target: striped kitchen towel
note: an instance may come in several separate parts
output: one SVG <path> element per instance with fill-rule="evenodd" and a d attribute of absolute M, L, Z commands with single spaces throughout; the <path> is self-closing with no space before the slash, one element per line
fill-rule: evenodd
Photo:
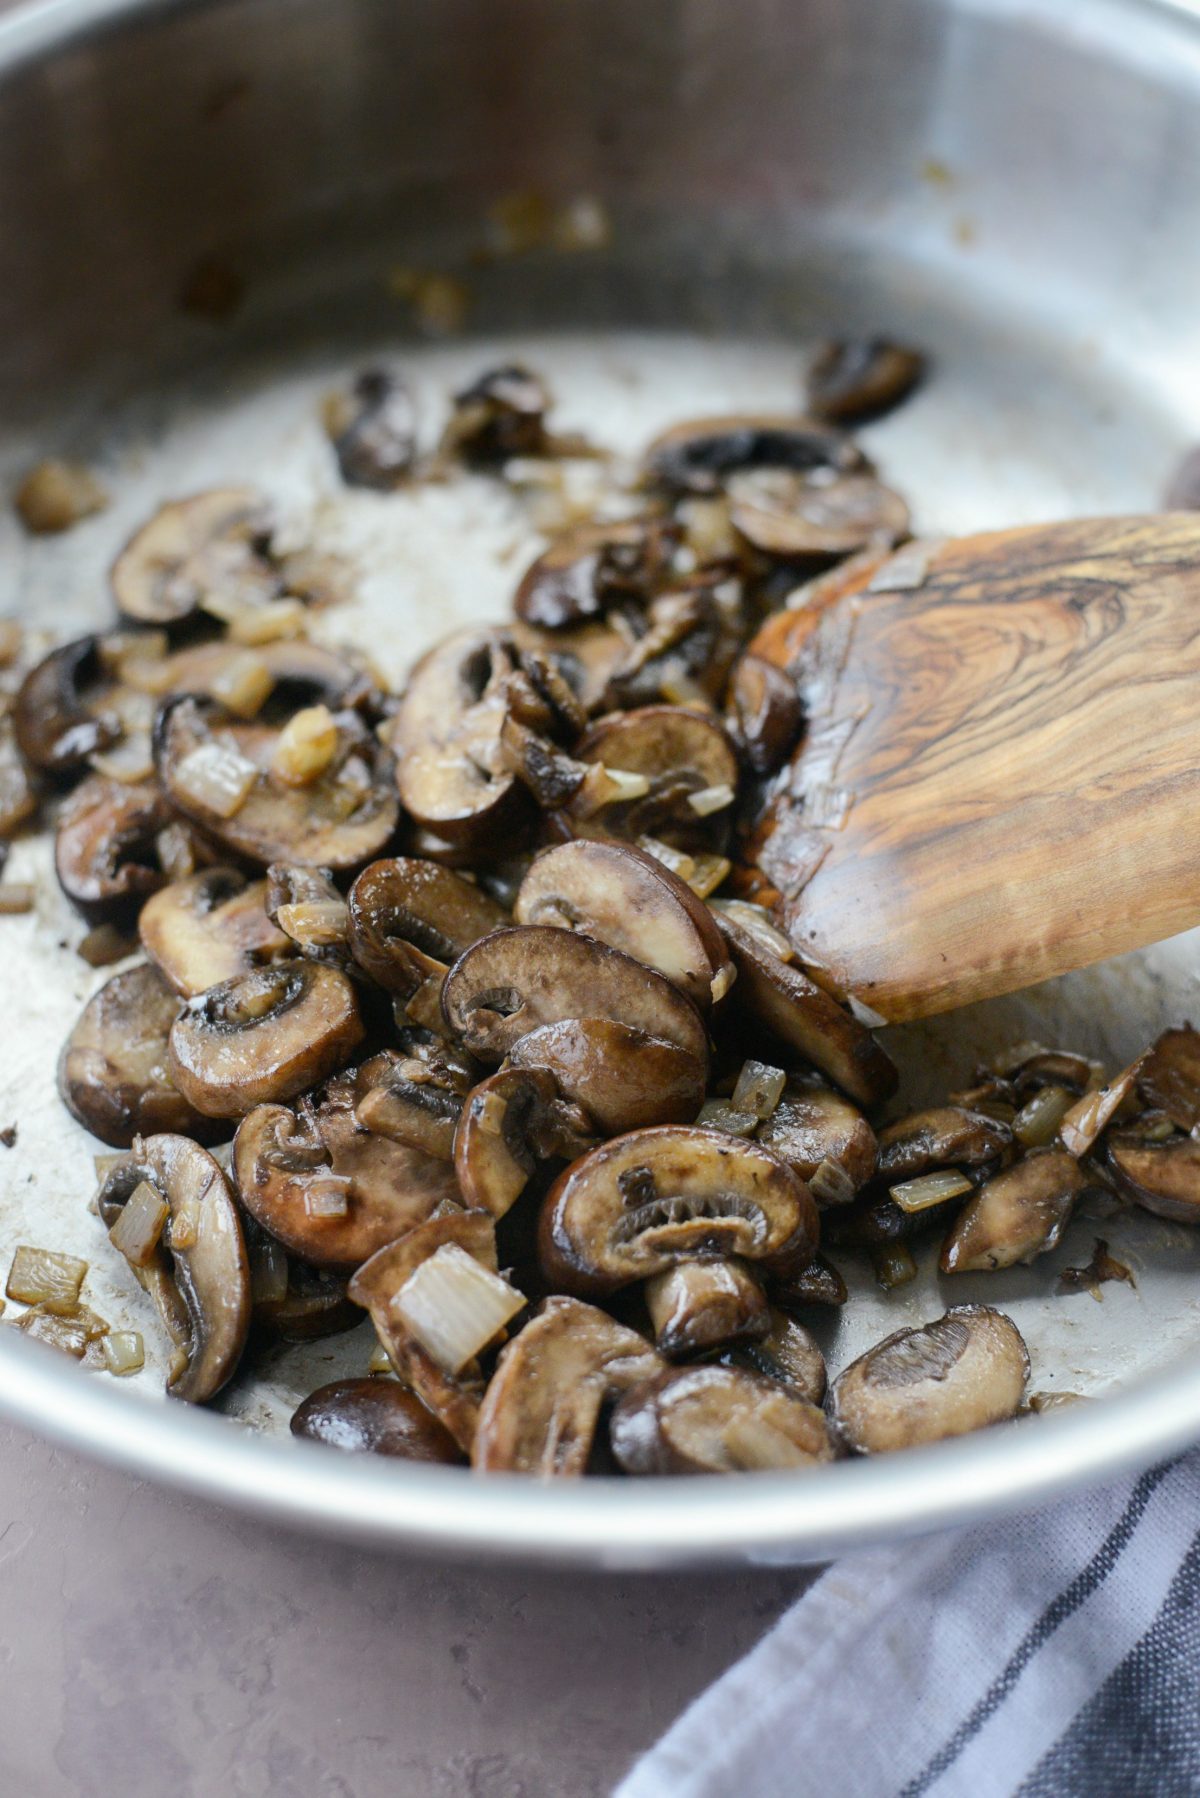
<path fill-rule="evenodd" d="M 695 1702 L 620 1786 L 617 1798 L 1061 1798 L 1195 1798 L 1200 1792 L 1200 1457 L 1200 1452 L 1125 1483 L 986 1528 L 853 1555 L 829 1567 L 755 1649 Z"/>

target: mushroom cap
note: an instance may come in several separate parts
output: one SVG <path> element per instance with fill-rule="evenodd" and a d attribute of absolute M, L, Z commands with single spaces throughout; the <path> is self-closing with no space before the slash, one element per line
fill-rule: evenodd
<path fill-rule="evenodd" d="M 615 1457 L 625 1472 L 636 1475 L 721 1473 L 809 1468 L 835 1460 L 836 1448 L 821 1410 L 778 1384 L 737 1367 L 701 1366 L 671 1369 L 627 1393 L 612 1415 L 611 1436 Z"/>
<path fill-rule="evenodd" d="M 356 962 L 384 989 L 403 998 L 411 996 L 431 974 L 440 973 L 472 944 L 509 921 L 503 908 L 478 887 L 448 868 L 426 859 L 403 856 L 374 861 L 358 875 L 349 892 L 349 943 Z"/>
<path fill-rule="evenodd" d="M 13 703 L 13 723 L 18 747 L 28 765 L 55 778 L 71 775 L 84 766 L 91 755 L 110 748 L 120 740 L 123 728 L 115 713 L 85 699 L 85 689 L 100 679 L 99 637 L 91 633 L 62 645 L 49 652 L 24 678 Z"/>
<path fill-rule="evenodd" d="M 913 1113 L 890 1124 L 879 1132 L 878 1171 L 889 1184 L 912 1179 L 934 1168 L 955 1165 L 979 1166 L 999 1158 L 1013 1147 L 1013 1132 L 1006 1123 L 961 1105 L 945 1105 Z"/>
<path fill-rule="evenodd" d="M 133 536 L 115 560 L 110 577 L 116 603 L 123 616 L 140 624 L 170 625 L 189 619 L 209 592 L 242 577 L 237 561 L 252 559 L 254 542 L 269 533 L 269 516 L 263 496 L 251 488 L 219 488 L 165 504 Z"/>
<path fill-rule="evenodd" d="M 290 1422 L 292 1435 L 348 1452 L 364 1452 L 429 1463 L 460 1464 L 464 1458 L 450 1434 L 414 1394 L 394 1379 L 377 1375 L 337 1380 L 316 1390 L 298 1406 Z"/>
<path fill-rule="evenodd" d="M 731 524 L 753 549 L 764 555 L 781 559 L 838 558 L 878 546 L 891 547 L 909 534 L 910 516 L 905 500 L 869 473 L 850 472 L 829 480 L 814 479 L 800 471 L 767 467 L 734 473 L 727 482 Z"/>
<path fill-rule="evenodd" d="M 108 1173 L 97 1199 L 101 1220 L 110 1228 L 139 1183 L 146 1180 L 168 1204 L 171 1222 L 148 1267 L 139 1271 L 182 1358 L 166 1383 L 169 1396 L 202 1404 L 215 1395 L 236 1370 L 249 1330 L 252 1312 L 249 1267 L 237 1207 L 222 1169 L 202 1147 L 181 1134 L 161 1133 L 136 1142 L 132 1152 Z"/>
<path fill-rule="evenodd" d="M 770 1328 L 771 1314 L 763 1289 L 751 1270 L 741 1262 L 732 1260 L 681 1261 L 646 1282 L 645 1296 L 658 1350 L 669 1359 L 686 1358 L 731 1343 L 764 1337 Z"/>
<path fill-rule="evenodd" d="M 338 396 L 327 410 L 326 420 L 342 479 L 350 487 L 389 493 L 403 485 L 412 471 L 416 453 L 416 416 L 411 394 L 405 383 L 391 370 L 373 367 L 355 377 L 350 395 Z"/>
<path fill-rule="evenodd" d="M 266 911 L 267 881 L 250 881 L 238 869 L 212 866 L 161 888 L 143 905 L 137 925 L 143 948 L 177 992 L 189 998 L 262 965 L 290 957 L 295 952 L 289 939 L 272 923 Z"/>
<path fill-rule="evenodd" d="M 683 1123 L 694 1120 L 704 1101 L 707 1061 L 682 1048 L 610 1018 L 569 1018 L 531 1030 L 512 1045 L 507 1063 L 515 1068 L 543 1068 L 553 1076 L 560 1094 L 585 1110 L 602 1134 L 614 1135 L 653 1125 Z"/>
<path fill-rule="evenodd" d="M 472 1053 L 491 1063 L 503 1059 L 522 1036 L 541 1026 L 573 1018 L 606 1017 L 676 1046 L 703 1063 L 707 1059 L 707 1035 L 697 1008 L 676 987 L 632 958 L 595 940 L 549 926 L 521 926 L 495 931 L 464 952 L 448 972 L 442 991 L 442 1006 L 448 1024 Z"/>
<path fill-rule="evenodd" d="M 594 1307 L 568 1297 L 547 1298 L 526 1325 L 501 1352 L 481 1408 L 471 1456 L 475 1471 L 523 1473 L 543 1477 L 584 1474 L 602 1409 L 613 1396 L 652 1377 L 664 1367 L 661 1358 L 645 1339 Z"/>
<path fill-rule="evenodd" d="M 1121 1192 L 1145 1210 L 1184 1223 L 1195 1223 L 1200 1216 L 1200 1144 L 1189 1135 L 1175 1135 L 1160 1143 L 1145 1141 L 1134 1132 L 1111 1132 L 1107 1140 L 1107 1162 Z"/>
<path fill-rule="evenodd" d="M 678 877 L 646 852 L 621 842 L 581 839 L 548 849 L 532 862 L 517 896 L 513 914 L 518 925 L 551 925 L 571 929 L 616 948 L 670 980 L 704 1012 L 712 1006 L 713 983 L 728 964 L 728 953 L 712 913 Z"/>
<path fill-rule="evenodd" d="M 112 976 L 89 1000 L 63 1048 L 58 1067 L 58 1090 L 69 1111 L 89 1131 L 114 1147 L 128 1149 L 136 1136 L 165 1132 L 195 1135 L 207 1141 L 220 1130 L 197 1112 L 174 1083 L 169 1064 L 168 1037 L 179 1010 L 179 999 L 153 965 L 141 964 Z"/>
<path fill-rule="evenodd" d="M 521 579 L 512 603 L 517 617 L 528 624 L 553 632 L 599 617 L 614 603 L 644 603 L 669 576 L 672 555 L 681 535 L 677 522 L 657 514 L 611 522 L 588 522 L 565 531 L 536 559 Z"/>
<path fill-rule="evenodd" d="M 232 1168 L 241 1200 L 249 1214 L 288 1250 L 314 1266 L 348 1271 L 357 1268 L 377 1251 L 429 1217 L 441 1202 L 458 1199 L 458 1187 L 451 1167 L 444 1161 L 362 1127 L 355 1114 L 357 1083 L 352 1073 L 332 1079 L 315 1104 L 300 1112 L 279 1104 L 258 1105 L 241 1123 L 234 1140 Z M 311 1201 L 332 1176 L 341 1190 L 345 1209 L 327 1213 Z"/>
<path fill-rule="evenodd" d="M 832 1385 L 830 1417 L 850 1446 L 862 1453 L 886 1452 L 959 1435 L 1013 1417 L 1021 1403 L 1030 1368 L 1028 1353 L 1018 1329 L 1006 1315 L 984 1305 L 953 1306 L 945 1315 L 922 1328 L 898 1330 L 848 1366 Z"/>
<path fill-rule="evenodd" d="M 820 345 L 810 362 L 807 377 L 808 405 L 815 416 L 837 422 L 874 418 L 899 403 L 919 381 L 924 371 L 925 359 L 920 352 L 879 336 L 857 339 L 831 340 Z"/>
<path fill-rule="evenodd" d="M 790 1168 L 762 1145 L 698 1126 L 668 1126 L 632 1132 L 607 1142 L 565 1170 L 545 1198 L 540 1219 L 539 1250 L 543 1272 L 553 1284 L 569 1292 L 602 1294 L 665 1271 L 680 1260 L 737 1257 L 784 1273 L 807 1264 L 817 1247 L 818 1214 L 809 1189 Z"/>
<path fill-rule="evenodd" d="M 723 415 L 683 421 L 663 432 L 650 445 L 644 457 L 645 478 L 674 492 L 709 494 L 719 491 L 730 475 L 744 469 L 765 467 L 804 470 L 824 468 L 847 472 L 869 466 L 860 448 L 842 433 L 816 419 L 785 415 Z"/>
<path fill-rule="evenodd" d="M 689 803 L 690 794 L 726 787 L 736 792 L 739 775 L 736 753 L 726 732 L 716 716 L 683 706 L 652 704 L 614 713 L 597 721 L 575 746 L 574 755 L 583 762 L 644 776 L 650 783 L 648 794 L 636 799 L 608 804 L 591 817 L 582 817 L 569 807 L 566 814 L 571 834 L 635 840 L 645 835 L 685 847 L 701 848 L 724 839 L 728 829 L 729 807 L 701 816 Z"/>
<path fill-rule="evenodd" d="M 967 1202 L 948 1233 L 941 1252 L 940 1265 L 942 1273 L 986 1271 L 1027 1263 L 1056 1246 L 1086 1181 L 1075 1158 L 1064 1149 L 1051 1147 L 1026 1154 L 1017 1164 L 991 1177 Z"/>
<path fill-rule="evenodd" d="M 188 1002 L 171 1028 L 169 1046 L 171 1074 L 182 1093 L 204 1116 L 242 1118 L 257 1105 L 288 1099 L 325 1079 L 348 1061 L 364 1034 L 354 984 L 338 970 L 308 960 L 277 963 L 222 982 Z"/>
<path fill-rule="evenodd" d="M 590 1119 L 560 1097 L 554 1078 L 544 1070 L 508 1066 L 481 1082 L 465 1101 L 454 1139 L 454 1163 L 463 1198 L 470 1207 L 486 1211 L 498 1218 L 504 1215 L 521 1195 L 538 1161 L 554 1158 L 572 1159 L 584 1153 L 595 1141 Z"/>
<path fill-rule="evenodd" d="M 128 918 L 144 899 L 162 886 L 166 878 L 159 864 L 154 841 L 175 817 L 163 793 L 154 782 L 125 783 L 96 774 L 82 781 L 61 810 L 55 837 L 55 869 L 61 888 L 74 907 L 90 920 Z"/>

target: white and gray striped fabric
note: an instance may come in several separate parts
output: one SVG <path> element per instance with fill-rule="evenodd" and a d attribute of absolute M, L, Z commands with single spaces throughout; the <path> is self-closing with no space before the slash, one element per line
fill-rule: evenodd
<path fill-rule="evenodd" d="M 700 1697 L 620 1786 L 617 1798 L 964 1798 L 1193 1798 L 1200 1793 L 1200 1455 L 1193 1455 L 1127 1483 L 985 1529 L 851 1556 L 829 1568 L 753 1651 Z"/>

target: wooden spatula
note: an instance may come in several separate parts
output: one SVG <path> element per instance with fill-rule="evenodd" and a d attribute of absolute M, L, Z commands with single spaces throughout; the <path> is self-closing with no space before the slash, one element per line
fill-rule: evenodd
<path fill-rule="evenodd" d="M 862 558 L 829 576 L 811 605 L 772 618 L 752 648 L 796 676 L 808 706 L 808 736 L 748 849 L 757 877 L 778 894 L 797 953 L 885 1021 L 919 1017 L 1018 988 L 1173 934 L 1200 921 L 1200 514 L 1073 521 L 907 547 L 889 558 Z"/>

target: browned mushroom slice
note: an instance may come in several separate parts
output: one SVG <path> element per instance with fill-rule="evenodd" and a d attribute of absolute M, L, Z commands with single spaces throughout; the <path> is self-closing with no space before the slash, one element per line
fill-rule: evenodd
<path fill-rule="evenodd" d="M 391 492 L 403 484 L 411 473 L 416 451 L 416 420 L 411 394 L 403 381 L 386 369 L 374 368 L 357 375 L 349 393 L 331 396 L 324 408 L 324 421 L 335 452 L 341 477 L 348 486 L 383 492 Z"/>
<path fill-rule="evenodd" d="M 475 465 L 490 466 L 518 457 L 537 457 L 546 451 L 545 414 L 551 402 L 545 386 L 537 376 L 520 365 L 506 365 L 487 371 L 454 397 L 454 410 L 443 437 L 443 450 Z"/>
<path fill-rule="evenodd" d="M 726 712 L 727 729 L 751 771 L 763 777 L 775 771 L 789 756 L 803 727 L 803 707 L 797 687 L 785 672 L 759 656 L 747 653 L 739 659 L 730 681 Z"/>
<path fill-rule="evenodd" d="M 612 674 L 604 701 L 604 709 L 639 707 L 670 701 L 679 704 L 707 703 L 715 706 L 723 694 L 728 675 L 749 626 L 742 577 L 727 568 L 715 567 L 695 571 L 649 602 L 641 630 Z"/>
<path fill-rule="evenodd" d="M 1000 1059 L 993 1072 L 1014 1087 L 1018 1098 L 1025 1098 L 1046 1086 L 1064 1087 L 1077 1095 L 1083 1093 L 1091 1085 L 1097 1065 L 1075 1052 L 1023 1044 Z"/>
<path fill-rule="evenodd" d="M 837 1452 L 822 1411 L 777 1383 L 737 1367 L 703 1366 L 670 1370 L 627 1393 L 614 1412 L 610 1427 L 614 1455 L 624 1472 L 636 1475 L 673 1475 L 764 1471 L 808 1468 L 834 1461 Z"/>
<path fill-rule="evenodd" d="M 273 925 L 265 910 L 266 881 L 248 882 L 242 873 L 227 867 L 213 867 L 173 883 L 158 892 L 142 906 L 138 926 L 143 948 L 178 992 L 190 998 L 258 966 L 290 957 L 294 952 L 288 938 Z"/>
<path fill-rule="evenodd" d="M 508 1060 L 513 1067 L 545 1069 L 553 1075 L 561 1096 L 581 1106 L 604 1136 L 660 1124 L 687 1123 L 695 1118 L 703 1102 L 708 1063 L 691 1052 L 607 1018 L 571 1018 L 530 1031 L 513 1044 Z"/>
<path fill-rule="evenodd" d="M 595 940 L 549 926 L 525 926 L 495 931 L 464 952 L 447 974 L 441 994 L 446 1020 L 471 1052 L 491 1064 L 503 1059 L 523 1035 L 543 1025 L 566 1019 L 601 1017 L 623 1022 L 630 1028 L 671 1043 L 703 1063 L 708 1053 L 704 1023 L 694 1005 L 674 986 L 633 959 Z"/>
<path fill-rule="evenodd" d="M 446 839 L 478 843 L 519 823 L 526 791 L 507 766 L 502 752 L 501 735 L 508 710 L 507 680 L 515 668 L 515 651 L 506 633 L 493 629 L 458 632 L 421 659 L 414 668 L 390 729 L 389 742 L 396 755 L 396 779 L 404 806 L 419 823 Z"/>
<path fill-rule="evenodd" d="M 170 1396 L 199 1404 L 211 1398 L 232 1376 L 245 1344 L 252 1314 L 248 1262 L 236 1205 L 222 1169 L 202 1147 L 178 1134 L 157 1134 L 140 1141 L 106 1176 L 96 1200 L 101 1219 L 111 1231 L 143 1183 L 165 1204 L 168 1214 L 166 1229 L 147 1255 L 130 1266 L 152 1297 L 175 1348 L 166 1387 Z"/>
<path fill-rule="evenodd" d="M 181 649 L 165 661 L 161 678 L 163 694 L 213 698 L 233 712 L 239 708 L 230 701 L 238 684 L 249 676 L 247 701 L 240 710 L 246 717 L 284 718 L 300 708 L 322 704 L 332 711 L 356 711 L 373 714 L 380 706 L 382 694 L 371 671 L 347 655 L 298 637 L 257 644 L 251 651 L 225 638 Z"/>
<path fill-rule="evenodd" d="M 55 868 L 61 888 L 78 910 L 90 920 L 128 918 L 147 895 L 155 892 L 166 880 L 158 858 L 157 837 L 172 821 L 173 813 L 162 791 L 153 783 L 128 785 L 95 774 L 82 782 L 63 808 L 55 835 Z"/>
<path fill-rule="evenodd" d="M 770 1310 L 761 1285 L 747 1266 L 735 1260 L 683 1261 L 646 1281 L 645 1296 L 658 1350 L 669 1359 L 686 1358 L 723 1345 L 765 1337 L 771 1326 Z"/>
<path fill-rule="evenodd" d="M 1185 1224 L 1200 1223 L 1200 1144 L 1189 1135 L 1172 1134 L 1159 1142 L 1145 1140 L 1135 1132 L 1111 1132 L 1107 1140 L 1107 1162 L 1120 1192 L 1147 1211 Z"/>
<path fill-rule="evenodd" d="M 906 1181 L 935 1168 L 957 1165 L 978 1166 L 1001 1157 L 1012 1146 L 1012 1130 L 999 1120 L 949 1104 L 913 1114 L 885 1127 L 879 1134 L 878 1172 L 889 1184 Z"/>
<path fill-rule="evenodd" d="M 333 1079 L 314 1106 L 261 1105 L 240 1124 L 234 1143 L 233 1172 L 242 1201 L 250 1215 L 286 1248 L 314 1266 L 352 1270 L 381 1248 L 428 1218 L 440 1203 L 458 1198 L 457 1184 L 449 1164 L 361 1127 L 355 1113 L 356 1083 L 353 1074 Z"/>
<path fill-rule="evenodd" d="M 407 1000 L 431 977 L 440 982 L 448 965 L 475 942 L 508 922 L 505 911 L 475 885 L 435 862 L 409 857 L 396 857 L 374 862 L 357 877 L 349 893 L 349 943 L 356 962 L 384 989 Z"/>
<path fill-rule="evenodd" d="M 790 1079 L 770 1116 L 759 1125 L 755 1134 L 809 1183 L 819 1206 L 848 1203 L 875 1173 L 877 1150 L 876 1135 L 860 1112 L 841 1095 L 813 1076 L 795 1076 Z"/>
<path fill-rule="evenodd" d="M 917 351 L 881 337 L 828 341 L 819 346 L 810 362 L 807 378 L 808 404 L 815 417 L 840 422 L 872 418 L 894 407 L 914 388 L 924 372 L 924 357 Z"/>
<path fill-rule="evenodd" d="M 11 715 L 0 716 L 0 842 L 5 842 L 37 813 L 39 797 L 34 778 L 19 754 Z"/>
<path fill-rule="evenodd" d="M 1200 1123 L 1200 1034 L 1190 1024 L 1166 1030 L 1159 1036 L 1141 1065 L 1137 1080 L 1139 1094 L 1148 1107 L 1163 1111 L 1180 1130 L 1191 1131 Z"/>
<path fill-rule="evenodd" d="M 1031 1152 L 1016 1165 L 993 1177 L 971 1198 L 952 1227 L 941 1252 L 940 1266 L 943 1273 L 976 1272 L 1028 1263 L 1057 1244 L 1085 1182 L 1076 1160 L 1063 1149 L 1050 1148 Z"/>
<path fill-rule="evenodd" d="M 259 1104 L 285 1100 L 325 1079 L 348 1061 L 364 1033 L 354 986 L 341 972 L 310 961 L 295 961 L 255 970 L 219 984 L 191 1000 L 176 1019 L 169 1038 L 171 1076 L 190 1103 L 206 1117 L 242 1118 Z"/>
<path fill-rule="evenodd" d="M 552 1075 L 540 1069 L 512 1068 L 503 1069 L 477 1086 L 464 1105 L 454 1141 L 454 1166 L 465 1203 L 499 1218 L 509 1211 L 524 1190 L 538 1162 L 553 1159 L 573 1160 L 593 1146 L 596 1138 L 590 1120 L 574 1105 L 562 1100 Z"/>
<path fill-rule="evenodd" d="M 739 777 L 736 754 L 723 728 L 713 716 L 682 706 L 650 705 L 599 720 L 574 748 L 574 756 L 592 767 L 593 772 L 561 816 L 572 835 L 626 839 L 654 838 L 682 848 L 703 849 L 725 844 Z"/>
<path fill-rule="evenodd" d="M 629 631 L 618 628 L 611 617 L 554 630 L 532 625 L 517 617 L 510 628 L 513 642 L 520 650 L 551 658 L 575 695 L 584 713 L 589 716 L 600 710 L 614 674 L 627 659 L 630 647 Z"/>
<path fill-rule="evenodd" d="M 577 931 L 621 951 L 664 976 L 705 1011 L 713 1004 L 715 986 L 725 992 L 733 976 L 724 942 L 712 914 L 686 884 L 654 858 L 626 844 L 582 839 L 547 850 L 533 862 L 518 893 L 513 916 L 520 925 L 550 925 Z"/>
<path fill-rule="evenodd" d="M 762 555 L 781 559 L 844 557 L 867 548 L 893 546 L 909 533 L 909 510 L 899 495 L 868 474 L 848 474 L 829 480 L 785 469 L 760 468 L 733 475 L 727 483 L 731 523 L 748 544 Z"/>
<path fill-rule="evenodd" d="M 827 1377 L 825 1360 L 819 1345 L 807 1329 L 784 1311 L 772 1306 L 768 1314 L 769 1326 L 759 1339 L 739 1345 L 731 1358 L 734 1365 L 744 1365 L 766 1378 L 781 1384 L 811 1404 L 820 1405 L 825 1397 Z"/>
<path fill-rule="evenodd" d="M 730 1003 L 802 1055 L 860 1105 L 871 1107 L 890 1097 L 898 1085 L 895 1067 L 875 1038 L 850 1012 L 795 965 L 781 960 L 768 946 L 722 911 L 718 918 L 732 952 L 738 977 Z"/>
<path fill-rule="evenodd" d="M 114 1147 L 128 1148 L 136 1135 L 170 1131 L 210 1138 L 214 1127 L 200 1117 L 174 1084 L 168 1065 L 168 1034 L 179 1010 L 179 999 L 154 967 L 144 963 L 114 976 L 88 1002 L 63 1049 L 58 1068 L 58 1088 L 65 1105 L 84 1127 Z"/>
<path fill-rule="evenodd" d="M 320 1388 L 303 1401 L 292 1416 L 290 1427 L 292 1435 L 351 1453 L 371 1453 L 422 1462 L 458 1465 L 464 1458 L 453 1438 L 415 1395 L 396 1380 L 378 1376 L 341 1379 Z"/>
<path fill-rule="evenodd" d="M 484 1383 L 476 1356 L 499 1336 L 524 1304 L 524 1298 L 497 1275 L 494 1219 L 487 1213 L 447 1207 L 374 1255 L 356 1273 L 350 1284 L 351 1298 L 368 1310 L 398 1375 L 438 1417 L 464 1452 L 470 1451 L 479 1415 Z"/>
<path fill-rule="evenodd" d="M 271 527 L 262 496 L 252 489 L 216 489 L 164 505 L 132 538 L 115 562 L 111 574 L 113 592 L 121 615 L 138 623 L 169 625 L 184 621 L 215 594 L 253 604 L 272 597 L 282 589 L 279 575 L 262 553 Z"/>
<path fill-rule="evenodd" d="M 354 713 L 342 712 L 330 721 L 333 727 L 326 765 L 308 781 L 294 782 L 277 771 L 277 753 L 284 732 L 256 724 L 220 723 L 201 702 L 187 696 L 170 701 L 160 712 L 155 734 L 155 758 L 160 780 L 173 805 L 237 854 L 266 865 L 283 861 L 335 869 L 353 869 L 380 853 L 394 833 L 399 815 L 390 757 Z"/>
<path fill-rule="evenodd" d="M 13 716 L 17 744 L 26 762 L 36 769 L 57 777 L 72 774 L 84 766 L 91 755 L 109 749 L 122 739 L 123 729 L 117 713 L 103 704 L 108 690 L 103 683 L 98 636 L 87 635 L 54 649 L 26 675 L 15 698 Z"/>
<path fill-rule="evenodd" d="M 823 1255 L 817 1253 L 805 1267 L 790 1275 L 786 1281 L 773 1283 L 773 1294 L 780 1305 L 800 1307 L 812 1305 L 840 1307 L 848 1301 L 848 1291 L 845 1280 L 838 1269 Z"/>
<path fill-rule="evenodd" d="M 968 1305 L 952 1307 L 943 1317 L 921 1328 L 899 1330 L 852 1363 L 833 1383 L 830 1416 L 850 1447 L 862 1453 L 887 1452 L 959 1435 L 1014 1417 L 1021 1403 L 1030 1368 L 1028 1352 L 1019 1331 L 1007 1316 L 989 1307 Z"/>
<path fill-rule="evenodd" d="M 630 604 L 641 607 L 669 577 L 673 554 L 682 534 L 676 521 L 656 515 L 607 523 L 587 523 L 562 534 L 532 565 L 520 581 L 513 603 L 518 618 L 546 630 L 561 630 L 601 616 L 608 610 Z"/>
<path fill-rule="evenodd" d="M 701 1127 L 669 1126 L 631 1132 L 594 1150 L 563 1173 L 544 1200 L 540 1222 L 539 1253 L 544 1274 L 556 1287 L 579 1294 L 602 1294 L 662 1272 L 682 1260 L 738 1257 L 783 1275 L 808 1263 L 817 1245 L 818 1213 L 807 1187 L 790 1168 L 762 1146 Z"/>
<path fill-rule="evenodd" d="M 357 1074 L 356 1119 L 365 1129 L 448 1162 L 453 1159 L 455 1134 L 466 1098 L 480 1075 L 471 1058 L 448 1043 L 434 1043 L 411 1055 L 386 1050 L 362 1065 Z"/>
<path fill-rule="evenodd" d="M 522 1473 L 544 1478 L 581 1476 L 585 1471 L 603 1410 L 613 1398 L 663 1371 L 663 1361 L 643 1338 L 594 1307 L 564 1296 L 546 1298 L 535 1315 L 501 1353 L 482 1406 L 471 1461 L 476 1471 Z"/>
<path fill-rule="evenodd" d="M 867 461 L 856 445 L 842 433 L 815 420 L 797 416 L 767 415 L 710 417 L 677 424 L 658 437 L 647 450 L 644 463 L 647 479 L 674 492 L 705 494 L 717 493 L 731 475 L 742 470 L 765 467 L 805 471 L 823 468 L 844 472 L 863 468 Z"/>

